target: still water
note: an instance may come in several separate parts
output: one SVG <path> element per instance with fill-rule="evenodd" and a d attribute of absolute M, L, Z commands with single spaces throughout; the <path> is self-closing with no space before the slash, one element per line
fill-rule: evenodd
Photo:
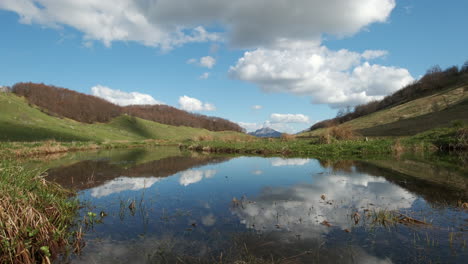
<path fill-rule="evenodd" d="M 61 258 L 58 263 L 234 263 L 322 263 L 466 263 L 468 256 L 468 212 L 459 205 L 468 199 L 466 170 L 440 166 L 415 160 L 336 161 L 299 158 L 215 156 L 195 153 L 182 153 L 175 149 L 113 151 L 100 153 L 82 154 L 79 159 L 49 170 L 48 179 L 78 191 L 78 198 L 84 205 L 76 222 L 84 226 L 84 245 L 80 253 Z"/>

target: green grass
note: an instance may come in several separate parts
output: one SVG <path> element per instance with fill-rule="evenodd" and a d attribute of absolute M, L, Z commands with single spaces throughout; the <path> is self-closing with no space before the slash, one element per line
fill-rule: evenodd
<path fill-rule="evenodd" d="M 70 227 L 78 208 L 78 203 L 69 199 L 71 193 L 65 190 L 58 185 L 46 182 L 42 176 L 42 171 L 25 169 L 21 166 L 3 160 L 0 164 L 0 263 L 48 263 L 49 258 L 58 255 L 68 244 L 71 236 Z"/>
<path fill-rule="evenodd" d="M 281 155 L 302 156 L 324 158 L 344 158 L 349 157 L 354 158 L 393 154 L 398 155 L 406 151 L 419 152 L 442 150 L 466 150 L 468 147 L 468 124 L 458 123 L 451 127 L 439 128 L 424 132 L 411 137 L 399 138 L 372 138 L 368 140 L 361 138 L 350 140 L 333 140 L 328 144 L 321 143 L 319 139 L 315 138 L 310 139 L 302 138 L 297 138 L 292 140 L 272 139 L 259 139 L 239 141 L 207 141 L 197 142 L 187 141 L 182 146 L 190 150 L 223 153 L 237 153 L 246 154 Z"/>
<path fill-rule="evenodd" d="M 118 141 L 139 141 L 147 139 L 151 139 L 171 141 L 179 141 L 196 137 L 205 137 L 217 139 L 228 137 L 236 137 L 245 138 L 248 136 L 241 133 L 233 132 L 215 132 L 202 129 L 181 126 L 179 127 L 161 124 L 125 115 L 116 118 L 108 123 L 86 124 L 65 118 L 61 118 L 48 115 L 36 107 L 31 106 L 22 98 L 10 93 L 0 93 L 0 141 L 42 141 L 46 140 L 67 141 L 88 141 L 95 142 Z"/>
<path fill-rule="evenodd" d="M 258 139 L 249 141 L 216 141 L 194 142 L 185 142 L 183 146 L 190 150 L 194 150 L 221 153 L 259 154 L 266 155 L 283 155 L 296 156 L 319 157 L 358 157 L 361 155 L 386 155 L 392 152 L 391 148 L 395 140 L 391 139 L 382 139 L 366 141 L 362 140 L 349 140 L 337 141 L 331 144 L 318 144 L 315 140 L 299 139 L 284 141 L 280 139 Z"/>
<path fill-rule="evenodd" d="M 389 136 L 406 136 L 413 135 L 438 127 L 446 127 L 451 125 L 454 120 L 468 122 L 468 100 L 465 100 L 444 110 L 402 120 L 391 123 L 358 130 L 357 132 L 365 136 L 378 136 L 382 135 Z"/>
<path fill-rule="evenodd" d="M 359 132 L 365 136 L 404 136 L 416 134 L 426 130 L 449 124 L 453 120 L 468 120 L 467 110 L 466 106 L 468 98 L 467 86 L 457 87 L 432 95 L 414 100 L 391 108 L 382 110 L 341 124 L 339 127 L 346 127 Z M 313 131 L 302 133 L 300 136 L 306 137 L 317 136 L 324 133 L 327 129 L 318 129 Z"/>

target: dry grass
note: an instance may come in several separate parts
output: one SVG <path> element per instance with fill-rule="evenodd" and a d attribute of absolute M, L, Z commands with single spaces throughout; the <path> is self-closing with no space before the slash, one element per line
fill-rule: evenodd
<path fill-rule="evenodd" d="M 391 148 L 393 153 L 396 157 L 400 157 L 401 155 L 405 150 L 404 146 L 401 143 L 399 139 L 397 139 L 394 144 L 393 144 Z"/>
<path fill-rule="evenodd" d="M 330 144 L 334 142 L 336 140 L 353 140 L 357 139 L 361 136 L 360 135 L 350 128 L 345 126 L 336 126 L 325 129 L 319 137 L 318 142 L 321 144 Z"/>
<path fill-rule="evenodd" d="M 329 132 L 331 136 L 338 140 L 353 140 L 359 137 L 359 135 L 353 130 L 349 127 L 343 126 L 336 126 L 329 129 Z"/>
<path fill-rule="evenodd" d="M 282 141 L 291 141 L 296 139 L 296 136 L 291 134 L 284 133 L 280 135 L 282 136 L 280 137 Z"/>
<path fill-rule="evenodd" d="M 77 203 L 68 200 L 70 193 L 58 186 L 47 182 L 38 171 L 26 171 L 21 167 L 3 162 L 0 167 L 0 263 L 50 263 L 51 259 L 58 255 L 68 243 L 69 239 L 68 229 L 77 208 Z"/>
<path fill-rule="evenodd" d="M 210 135 L 201 135 L 194 137 L 193 140 L 196 141 L 212 141 L 213 139 L 214 138 Z"/>

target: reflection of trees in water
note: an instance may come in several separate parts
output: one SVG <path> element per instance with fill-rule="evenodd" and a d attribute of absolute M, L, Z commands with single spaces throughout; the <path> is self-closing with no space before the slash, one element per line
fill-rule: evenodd
<path fill-rule="evenodd" d="M 59 168 L 55 168 L 48 171 L 48 180 L 56 182 L 67 188 L 78 190 L 83 190 L 99 186 L 109 181 L 122 176 L 129 178 L 139 177 L 141 178 L 150 177 L 163 178 L 188 169 L 213 163 L 221 163 L 230 159 L 224 157 L 202 156 L 195 157 L 185 156 L 179 156 L 177 157 L 170 157 L 134 166 L 129 168 L 125 168 L 106 160 L 91 160 L 79 162 L 69 166 Z"/>

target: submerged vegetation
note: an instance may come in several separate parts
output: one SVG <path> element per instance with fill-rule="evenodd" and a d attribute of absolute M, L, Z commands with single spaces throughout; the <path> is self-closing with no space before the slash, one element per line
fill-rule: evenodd
<path fill-rule="evenodd" d="M 0 165 L 0 263 L 50 263 L 51 259 L 61 253 L 64 248 L 69 244 L 70 228 L 78 208 L 78 203 L 70 199 L 71 193 L 56 184 L 48 182 L 44 179 L 44 175 L 41 171 L 25 169 L 21 166 L 4 160 Z"/>

